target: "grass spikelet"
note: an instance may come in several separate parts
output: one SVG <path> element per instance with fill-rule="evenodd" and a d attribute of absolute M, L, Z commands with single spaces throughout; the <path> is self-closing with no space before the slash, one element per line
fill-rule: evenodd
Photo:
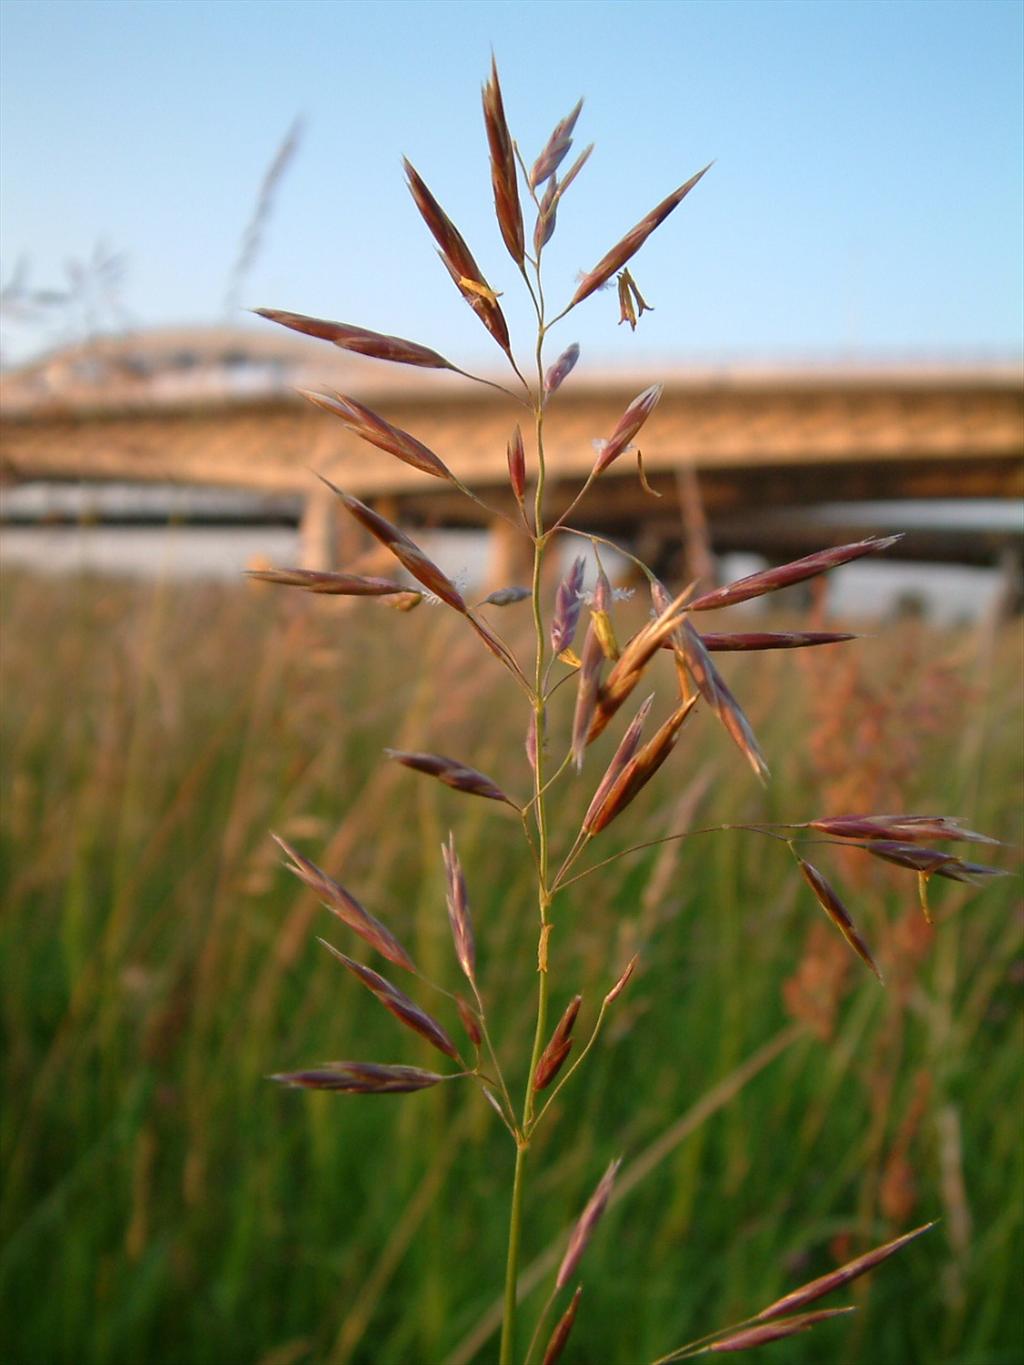
<path fill-rule="evenodd" d="M 377 577 L 369 577 L 345 573 L 325 572 L 295 568 L 270 568 L 245 571 L 250 579 L 285 586 L 294 586 L 315 594 L 353 596 L 396 596 L 405 594 L 408 590 L 404 585 L 395 581 Z"/>
<path fill-rule="evenodd" d="M 496 298 L 462 237 L 410 162 L 406 159 L 404 163 L 410 191 L 424 221 L 437 242 L 442 260 L 463 296 L 505 353 L 511 357 L 510 340 L 507 324 Z M 464 286 L 463 279 L 471 283 Z"/>
<path fill-rule="evenodd" d="M 824 1310 L 747 1328 L 714 1342 L 708 1349 L 712 1352 L 723 1353 L 748 1350 L 807 1331 L 819 1323 L 836 1317 L 845 1316 L 857 1311 L 854 1305 Z"/>
<path fill-rule="evenodd" d="M 856 634 L 845 632 L 754 632 L 722 633 L 700 632 L 705 649 L 710 653 L 720 652 L 760 651 L 814 647 L 849 641 L 859 638 Z"/>
<path fill-rule="evenodd" d="M 625 810 L 668 758 L 677 741 L 680 729 L 692 711 L 698 699 L 693 695 L 681 704 L 643 748 L 627 761 L 595 810 L 596 797 L 585 819 L 584 830 L 595 836 Z"/>
<path fill-rule="evenodd" d="M 585 561 L 582 556 L 576 558 L 558 587 L 550 631 L 552 652 L 556 657 L 572 644 L 582 607 L 582 588 L 585 570 Z"/>
<path fill-rule="evenodd" d="M 860 541 L 820 551 L 792 562 L 750 575 L 731 584 L 696 597 L 691 604 L 691 609 L 696 611 L 722 608 L 794 585 L 870 554 L 882 552 L 902 540 L 902 534 L 883 537 L 870 537 Z"/>
<path fill-rule="evenodd" d="M 582 1293 L 582 1286 L 578 1286 L 574 1293 L 569 1305 L 556 1325 L 548 1342 L 542 1361 L 542 1365 L 554 1365 L 561 1358 L 573 1327 Z"/>
<path fill-rule="evenodd" d="M 557 391 L 575 366 L 579 358 L 580 350 L 578 343 L 572 343 L 547 370 L 544 380 L 544 390 L 549 397 Z"/>
<path fill-rule="evenodd" d="M 627 233 L 580 282 L 568 306 L 574 307 L 603 285 L 629 261 L 661 223 L 667 218 L 710 168 L 710 164 L 702 169 L 664 199 Z"/>
<path fill-rule="evenodd" d="M 536 189 L 546 180 L 554 176 L 572 145 L 572 136 L 583 106 L 582 97 L 566 117 L 559 121 L 552 132 L 544 148 L 536 160 L 530 172 L 529 181 L 531 188 Z"/>
<path fill-rule="evenodd" d="M 260 308 L 253 311 L 260 316 L 301 333 L 330 342 L 344 350 L 376 359 L 426 368 L 453 370 L 455 366 L 434 350 L 403 338 L 375 332 L 349 324 L 325 320 L 282 310 Z"/>
<path fill-rule="evenodd" d="M 769 1321 L 790 1313 L 835 1291 L 873 1269 L 936 1225 L 933 1220 L 910 1231 L 845 1263 L 836 1269 L 804 1285 L 772 1303 L 757 1315 L 759 1321 Z"/>
<path fill-rule="evenodd" d="M 432 753 L 385 749 L 386 755 L 398 763 L 436 778 L 446 785 L 458 791 L 505 803 L 518 811 L 518 805 L 488 777 L 476 770 L 452 758 Z"/>
<path fill-rule="evenodd" d="M 582 1001 L 582 995 L 576 994 L 566 1008 L 541 1055 L 534 1074 L 533 1089 L 538 1092 L 547 1088 L 558 1074 L 572 1047 L 572 1032 Z"/>
<path fill-rule="evenodd" d="M 584 1209 L 574 1228 L 556 1276 L 556 1287 L 561 1290 L 572 1279 L 607 1205 L 621 1161 L 620 1157 L 610 1164 Z"/>
<path fill-rule="evenodd" d="M 941 840 L 998 844 L 997 840 L 966 828 L 956 819 L 942 816 L 890 815 L 870 815 L 822 817 L 808 822 L 808 827 L 833 836 L 844 838 L 891 841 L 912 844 L 920 840 Z"/>
<path fill-rule="evenodd" d="M 521 508 L 523 507 L 526 484 L 526 473 L 525 450 L 521 429 L 517 423 L 507 445 L 507 459 L 510 483 L 514 495 Z"/>
<path fill-rule="evenodd" d="M 518 190 L 518 177 L 515 153 L 506 119 L 496 63 L 492 57 L 491 75 L 483 88 L 483 111 L 490 153 L 491 174 L 496 216 L 505 245 L 516 264 L 522 267 L 525 256 L 524 228 Z"/>
<path fill-rule="evenodd" d="M 348 1061 L 324 1063 L 317 1067 L 295 1072 L 271 1075 L 270 1079 L 289 1087 L 363 1094 L 407 1093 L 430 1087 L 444 1080 L 443 1075 L 416 1067 Z"/>
<path fill-rule="evenodd" d="M 624 734 L 597 788 L 582 822 L 583 832 L 590 832 L 594 820 L 603 807 L 611 790 L 636 753 L 640 743 L 644 725 L 654 702 L 653 692 L 645 700 Z"/>
<path fill-rule="evenodd" d="M 320 899 L 321 903 L 367 943 L 389 961 L 414 974 L 417 970 L 411 958 L 396 937 L 358 902 L 348 891 L 276 834 L 271 835 L 288 859 L 286 866 Z"/>
<path fill-rule="evenodd" d="M 650 416 L 660 399 L 663 391 L 663 385 L 655 384 L 650 386 L 631 401 L 608 439 L 601 443 L 599 451 L 593 470 L 594 475 L 600 474 L 629 447 L 633 439 Z"/>
<path fill-rule="evenodd" d="M 822 874 L 809 862 L 797 857 L 801 872 L 819 903 L 853 949 L 882 983 L 882 976 L 870 952 L 837 894 Z"/>
<path fill-rule="evenodd" d="M 447 909 L 457 957 L 463 972 L 471 983 L 475 982 L 475 944 L 464 873 L 455 849 L 454 836 L 450 832 L 447 844 L 442 845 L 442 855 L 446 872 L 447 888 Z"/>
<path fill-rule="evenodd" d="M 613 986 L 606 994 L 604 998 L 605 1007 L 610 1006 L 624 990 L 634 973 L 639 960 L 639 955 L 634 955 L 630 960 L 618 979 Z"/>
<path fill-rule="evenodd" d="M 407 535 L 378 513 L 356 498 L 346 493 L 321 475 L 321 479 L 340 499 L 350 514 L 387 548 L 419 582 L 437 597 L 463 615 L 467 614 L 466 603 L 453 582 L 422 551 Z"/>
<path fill-rule="evenodd" d="M 458 1051 L 443 1027 L 401 990 L 372 969 L 348 957 L 325 940 L 319 939 L 322 945 L 366 986 L 369 991 L 404 1025 L 456 1062 L 461 1062 Z"/>
<path fill-rule="evenodd" d="M 437 455 L 417 439 L 354 399 L 340 394 L 326 394 L 299 389 L 301 394 L 317 406 L 342 420 L 348 430 L 365 441 L 424 473 L 454 482 L 452 473 Z"/>
<path fill-rule="evenodd" d="M 612 599 L 611 587 L 603 567 L 599 566 L 594 595 L 593 608 L 582 648 L 572 732 L 572 755 L 577 771 L 581 771 L 589 732 L 596 708 L 605 653 L 602 641 L 596 627 L 597 613 L 607 613 Z"/>

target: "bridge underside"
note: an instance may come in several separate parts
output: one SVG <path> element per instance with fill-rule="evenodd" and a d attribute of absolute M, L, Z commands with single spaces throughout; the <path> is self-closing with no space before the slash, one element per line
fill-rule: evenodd
<path fill-rule="evenodd" d="M 705 526 L 716 549 L 752 549 L 771 554 L 802 550 L 817 530 L 793 510 L 845 502 L 851 530 L 871 530 L 858 520 L 854 504 L 876 500 L 1005 499 L 1024 497 L 1024 401 L 1016 374 L 884 374 L 841 378 L 804 375 L 686 379 L 667 384 L 660 405 L 641 435 L 645 475 L 657 498 L 643 488 L 633 455 L 624 455 L 597 481 L 572 519 L 579 528 L 622 539 L 667 542 Z M 159 408 L 143 403 L 111 409 L 62 411 L 55 407 L 6 414 L 0 426 L 0 469 L 9 480 L 171 482 L 293 494 L 306 498 L 321 559 L 334 536 L 316 469 L 407 526 L 463 527 L 488 525 L 488 515 L 442 480 L 430 478 L 357 439 L 339 422 L 287 394 L 259 401 L 227 400 Z M 475 387 L 429 389 L 418 385 L 407 392 L 392 389 L 380 406 L 390 422 L 415 434 L 497 510 L 512 511 L 504 459 L 507 438 L 524 409 Z M 608 435 L 640 385 L 618 377 L 602 385 L 567 385 L 550 411 L 546 437 L 549 517 L 571 502 L 594 462 L 593 438 Z M 917 557 L 991 563 L 1007 538 L 949 531 L 909 537 L 903 552 Z"/>

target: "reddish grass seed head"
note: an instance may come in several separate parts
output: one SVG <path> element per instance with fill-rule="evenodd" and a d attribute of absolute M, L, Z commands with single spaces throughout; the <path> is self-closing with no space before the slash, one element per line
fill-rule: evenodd
<path fill-rule="evenodd" d="M 375 332 L 360 327 L 280 310 L 260 308 L 253 311 L 260 316 L 296 331 L 319 339 L 323 339 L 345 350 L 372 358 L 426 368 L 453 369 L 452 364 L 434 350 L 403 338 Z"/>
<path fill-rule="evenodd" d="M 438 598 L 465 616 L 467 610 L 465 602 L 454 583 L 422 551 L 407 535 L 378 513 L 356 498 L 346 493 L 322 475 L 317 477 L 340 498 L 347 511 L 393 554 L 413 576 Z"/>
<path fill-rule="evenodd" d="M 518 810 L 515 803 L 488 777 L 476 770 L 454 759 L 441 755 L 426 752 L 404 751 L 389 748 L 384 751 L 387 756 L 402 765 L 434 777 L 455 790 L 508 804 Z"/>
<path fill-rule="evenodd" d="M 733 583 L 695 598 L 691 604 L 691 610 L 718 609 L 770 593 L 803 581 L 870 554 L 882 552 L 902 540 L 901 533 L 885 537 L 870 537 L 860 541 L 820 551 L 792 562 L 750 575 Z"/>
<path fill-rule="evenodd" d="M 361 596 L 391 596 L 403 594 L 408 590 L 403 584 L 379 577 L 366 577 L 352 574 L 324 572 L 295 568 L 270 568 L 257 570 L 247 570 L 246 575 L 251 579 L 279 585 L 297 587 L 313 593 L 328 595 Z"/>
<path fill-rule="evenodd" d="M 377 972 L 342 953 L 325 940 L 320 939 L 321 944 L 354 975 L 359 979 L 362 983 L 399 1022 L 423 1038 L 440 1051 L 457 1062 L 461 1060 L 454 1044 L 447 1033 L 439 1023 L 402 991 Z"/>
<path fill-rule="evenodd" d="M 651 235 L 696 185 L 710 168 L 709 164 L 670 194 L 628 232 L 580 282 L 570 302 L 570 308 L 582 301 L 604 284 L 625 265 Z"/>
<path fill-rule="evenodd" d="M 496 298 L 462 237 L 410 162 L 404 160 L 409 188 L 420 214 L 437 243 L 442 261 L 465 299 L 506 354 L 511 354 L 508 327 Z"/>
<path fill-rule="evenodd" d="M 802 1286 L 770 1304 L 757 1315 L 762 1322 L 786 1315 L 839 1289 L 877 1266 L 936 1225 L 933 1220 L 859 1256 L 828 1273 Z"/>
<path fill-rule="evenodd" d="M 575 126 L 583 107 L 583 99 L 580 99 L 568 115 L 557 124 L 530 172 L 529 181 L 531 188 L 535 189 L 555 174 L 571 147 Z"/>
<path fill-rule="evenodd" d="M 595 475 L 602 472 L 625 451 L 653 411 L 662 396 L 663 388 L 662 384 L 653 384 L 635 397 L 626 409 L 609 438 L 600 447 L 593 471 Z"/>
<path fill-rule="evenodd" d="M 352 398 L 339 393 L 329 394 L 299 389 L 299 393 L 317 406 L 342 420 L 348 430 L 365 441 L 424 473 L 454 482 L 451 472 L 436 454 L 411 434 L 395 426 L 378 414 Z"/>
<path fill-rule="evenodd" d="M 569 1305 L 558 1322 L 550 1338 L 542 1360 L 542 1365 L 555 1365 L 562 1356 L 576 1317 L 582 1292 L 582 1286 L 578 1286 L 574 1293 Z"/>
<path fill-rule="evenodd" d="M 570 1002 L 554 1030 L 549 1041 L 539 1059 L 534 1076 L 533 1087 L 535 1091 L 541 1091 L 551 1084 L 561 1068 L 572 1047 L 572 1031 L 581 1006 L 582 996 L 577 994 Z"/>
<path fill-rule="evenodd" d="M 507 458 L 510 482 L 512 490 L 516 499 L 522 507 L 526 485 L 526 472 L 525 449 L 521 429 L 517 423 L 509 440 L 507 450 Z"/>
<path fill-rule="evenodd" d="M 583 1255 L 606 1208 L 621 1161 L 621 1157 L 610 1164 L 584 1209 L 573 1230 L 556 1277 L 556 1288 L 562 1289 L 573 1277 Z"/>
<path fill-rule="evenodd" d="M 339 1061 L 296 1072 L 275 1074 L 269 1078 L 288 1087 L 366 1094 L 407 1093 L 432 1086 L 444 1080 L 443 1075 L 416 1067 L 348 1061 Z"/>
<path fill-rule="evenodd" d="M 583 557 L 577 557 L 558 587 L 550 631 L 552 651 L 556 657 L 570 646 L 574 637 L 582 605 L 581 595 L 585 570 L 585 561 Z"/>
<path fill-rule="evenodd" d="M 475 942 L 464 873 L 454 845 L 454 836 L 450 832 L 447 844 L 442 845 L 442 853 L 446 874 L 448 915 L 457 957 L 464 973 L 471 983 L 475 981 Z"/>
<path fill-rule="evenodd" d="M 504 242 L 514 261 L 521 266 L 525 258 L 524 228 L 518 190 L 518 175 L 515 153 L 505 114 L 496 63 L 492 57 L 491 75 L 483 88 L 482 95 L 484 118 L 490 153 L 491 174 L 496 216 Z"/>
<path fill-rule="evenodd" d="M 998 840 L 964 827 L 959 820 L 950 817 L 905 815 L 871 815 L 826 816 L 808 822 L 808 827 L 841 838 L 892 840 L 898 843 L 914 843 L 920 840 L 942 840 L 996 844 Z"/>
<path fill-rule="evenodd" d="M 854 1305 L 823 1310 L 743 1329 L 719 1340 L 708 1347 L 711 1352 L 724 1353 L 748 1350 L 807 1331 L 817 1324 L 836 1317 L 844 1316 L 857 1311 Z"/>
<path fill-rule="evenodd" d="M 555 393 L 574 368 L 579 358 L 580 350 L 578 343 L 572 343 L 547 370 L 544 380 L 544 386 L 545 392 L 549 397 Z"/>
<path fill-rule="evenodd" d="M 414 973 L 417 969 L 405 949 L 393 934 L 361 905 L 348 891 L 276 834 L 271 835 L 285 855 L 287 868 L 317 896 L 321 903 L 361 938 L 390 962 Z"/>
<path fill-rule="evenodd" d="M 811 864 L 798 857 L 797 861 L 801 872 L 821 906 L 853 949 L 882 983 L 882 976 L 870 952 L 838 895 L 820 871 Z"/>

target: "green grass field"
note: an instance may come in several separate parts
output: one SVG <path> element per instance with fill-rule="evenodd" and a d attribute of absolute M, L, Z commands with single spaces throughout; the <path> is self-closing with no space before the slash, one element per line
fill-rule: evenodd
<path fill-rule="evenodd" d="M 536 914 L 516 816 L 382 760 L 385 744 L 455 754 L 517 793 L 528 789 L 522 708 L 493 663 L 440 607 L 402 616 L 370 603 L 349 607 L 264 589 L 37 579 L 7 573 L 3 587 L 2 959 L 4 1044 L 2 1293 L 6 1359 L 14 1365 L 301 1365 L 306 1362 L 424 1365 L 497 1355 L 481 1326 L 500 1295 L 512 1145 L 476 1088 L 460 1081 L 412 1096 L 350 1097 L 282 1091 L 266 1075 L 334 1057 L 433 1065 L 437 1056 L 399 1025 L 315 943 L 320 933 L 348 952 L 360 945 L 281 868 L 272 828 L 336 876 L 401 937 L 425 971 L 456 989 L 439 844 L 454 827 L 477 925 L 481 979 L 497 1041 L 517 1086 L 525 1072 L 533 1014 Z M 815 860 L 838 885 L 889 982 L 884 992 L 825 921 L 781 844 L 733 832 L 666 844 L 594 874 L 561 903 L 551 947 L 555 1010 L 583 992 L 582 1031 L 630 953 L 643 959 L 587 1069 L 566 1090 L 534 1157 L 525 1230 L 525 1266 L 559 1242 L 612 1156 L 624 1155 L 620 1192 L 583 1262 L 584 1299 L 566 1361 L 636 1365 L 749 1311 L 843 1259 L 932 1217 L 942 1224 L 847 1295 L 862 1313 L 760 1353 L 786 1365 L 1018 1365 L 1024 1355 L 1021 1307 L 1022 1221 L 1019 847 L 974 852 L 1015 872 L 981 890 L 947 881 L 934 887 L 935 932 L 922 923 L 913 874 L 824 848 Z M 711 718 L 701 715 L 653 784 L 604 838 L 610 850 L 688 827 L 874 809 L 945 812 L 1018 845 L 1021 748 L 1017 632 L 936 633 L 909 621 L 831 650 L 725 658 L 722 667 L 752 719 L 776 776 L 765 793 Z M 569 842 L 602 765 L 598 756 L 557 802 L 556 850 Z M 442 998 L 417 993 L 453 1033 L 459 1027 Z M 527 1322 L 547 1289 L 527 1298 Z"/>

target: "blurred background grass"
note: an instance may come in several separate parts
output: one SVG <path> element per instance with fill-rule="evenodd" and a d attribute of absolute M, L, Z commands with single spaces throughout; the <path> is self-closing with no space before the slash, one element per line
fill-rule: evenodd
<path fill-rule="evenodd" d="M 279 1091 L 265 1075 L 330 1058 L 435 1063 L 314 941 L 319 932 L 347 950 L 360 946 L 282 870 L 267 830 L 277 830 L 346 884 L 403 939 L 425 972 L 456 988 L 438 846 L 452 827 L 468 879 L 493 1030 L 518 1088 L 533 1030 L 535 910 L 515 816 L 380 760 L 385 744 L 454 753 L 517 793 L 528 788 L 519 700 L 442 609 L 400 615 L 256 589 L 6 575 L 2 587 L 3 669 L 2 934 L 4 1051 L 2 1300 L 10 1362 L 50 1362 L 441 1362 L 471 1334 L 500 1291 L 512 1146 L 477 1091 L 454 1083 L 416 1096 L 361 1098 Z M 861 1315 L 773 1349 L 787 1362 L 1018 1364 L 1021 1359 L 1022 1194 L 1019 881 L 935 887 L 936 932 L 923 925 L 912 874 L 824 849 L 813 858 L 842 889 L 890 984 L 883 993 L 822 917 L 782 846 L 750 835 L 719 834 L 635 854 L 580 884 L 560 905 L 552 949 L 556 1008 L 582 990 L 584 1037 L 600 998 L 633 950 L 643 961 L 589 1066 L 564 1094 L 533 1163 L 526 1224 L 526 1264 L 560 1237 L 612 1156 L 623 1154 L 637 1184 L 608 1215 L 583 1264 L 584 1299 L 567 1360 L 632 1365 L 748 1312 L 844 1258 L 935 1216 L 942 1225 L 852 1293 Z M 943 811 L 1017 844 L 1021 741 L 1017 630 L 939 633 L 907 620 L 849 647 L 724 660 L 775 771 L 763 793 L 722 732 L 702 715 L 651 788 L 606 836 L 608 850 L 688 826 L 866 810 Z M 602 764 L 555 804 L 567 843 Z M 414 991 L 455 1030 L 444 1002 Z M 995 859 L 1014 869 L 1019 847 Z"/>

